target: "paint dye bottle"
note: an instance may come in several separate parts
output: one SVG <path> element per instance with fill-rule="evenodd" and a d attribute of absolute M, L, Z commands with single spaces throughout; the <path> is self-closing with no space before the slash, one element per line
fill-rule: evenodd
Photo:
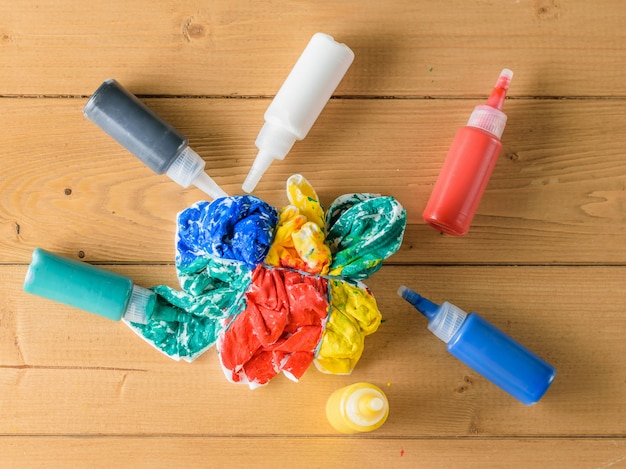
<path fill-rule="evenodd" d="M 37 247 L 32 254 L 32 260 L 27 272 L 23 288 L 27 292 L 117 321 L 123 319 L 131 322 L 143 324 L 147 323 L 156 306 L 156 294 L 150 290 L 133 284 L 131 279 L 116 273 L 104 270 L 89 264 L 57 255 Z"/>
<path fill-rule="evenodd" d="M 301 140 L 306 136 L 350 66 L 354 58 L 354 53 L 344 44 L 336 42 L 330 35 L 316 32 L 299 58 L 265 113 L 264 118 L 265 122 L 255 142 L 259 151 L 242 187 L 245 192 L 252 192 L 274 159 L 284 159 L 296 140 Z"/>
<path fill-rule="evenodd" d="M 370 383 L 359 382 L 339 389 L 332 393 L 327 402 L 326 413 L 328 420 L 334 428 L 340 432 L 348 434 L 373 431 L 382 426 L 388 417 L 389 409 L 388 400 L 381 389 Z"/>
<path fill-rule="evenodd" d="M 446 344 L 449 352 L 475 371 L 526 405 L 531 405 L 539 401 L 551 384 L 556 374 L 555 368 L 475 313 L 468 314 L 452 304 L 445 302 L 441 305 L 435 304 L 404 286 L 398 290 L 398 294 L 412 305 L 429 320 L 428 329 Z"/>
<path fill-rule="evenodd" d="M 423 214 L 424 221 L 439 231 L 452 235 L 461 236 L 469 231 L 470 226 L 502 148 L 501 137 L 506 124 L 507 118 L 502 109 L 513 73 L 505 68 L 501 73 L 486 105 L 476 106 L 466 126 L 458 130 L 447 155 Z"/>
<path fill-rule="evenodd" d="M 161 118 L 136 97 L 124 88 L 116 80 L 110 79 L 103 82 L 84 106 L 84 115 L 145 164 L 157 174 L 165 174 L 181 186 L 186 188 L 193 184 L 213 198 L 227 197 L 227 195 L 204 170 L 206 164 L 202 158 L 189 147 L 188 139 Z"/>

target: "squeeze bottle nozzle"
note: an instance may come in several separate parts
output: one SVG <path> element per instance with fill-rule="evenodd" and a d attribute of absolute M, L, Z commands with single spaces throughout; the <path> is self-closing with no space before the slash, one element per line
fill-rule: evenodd
<path fill-rule="evenodd" d="M 512 70 L 504 68 L 501 72 L 495 86 L 490 95 L 485 105 L 480 105 L 476 106 L 470 117 L 467 125 L 473 127 L 479 128 L 493 135 L 498 139 L 500 139 L 506 125 L 507 117 L 502 111 L 506 96 L 513 74 Z"/>
<path fill-rule="evenodd" d="M 157 115 L 135 96 L 124 88 L 116 80 L 110 79 L 102 83 L 83 108 L 84 115 L 150 168 L 157 174 L 165 174 L 181 186 L 186 188 L 193 184 L 214 199 L 228 196 L 205 171 L 206 162 L 188 146 L 188 139 Z"/>
<path fill-rule="evenodd" d="M 510 85 L 511 80 L 513 76 L 513 72 L 509 69 L 505 68 L 501 72 L 487 102 L 487 105 L 496 109 L 502 110 L 506 95 Z"/>
<path fill-rule="evenodd" d="M 329 35 L 322 33 L 316 33 L 309 42 L 264 114 L 265 122 L 255 142 L 259 151 L 242 187 L 245 192 L 252 192 L 274 159 L 284 159 L 296 141 L 305 137 L 342 79 L 354 59 L 354 53 L 344 44 L 338 43 Z"/>
<path fill-rule="evenodd" d="M 398 295 L 411 304 L 429 320 L 428 328 L 436 336 L 446 343 L 449 342 L 459 329 L 467 316 L 465 312 L 456 306 L 446 302 L 441 305 L 436 304 L 418 294 L 405 286 L 401 286 L 398 291 Z"/>
<path fill-rule="evenodd" d="M 526 405 L 530 405 L 538 402 L 550 386 L 556 374 L 554 367 L 475 313 L 468 314 L 453 304 L 446 302 L 438 305 L 406 287 L 402 286 L 398 290 L 398 294 L 412 305 L 429 320 L 428 329 L 446 344 L 449 352 L 475 371 Z"/>

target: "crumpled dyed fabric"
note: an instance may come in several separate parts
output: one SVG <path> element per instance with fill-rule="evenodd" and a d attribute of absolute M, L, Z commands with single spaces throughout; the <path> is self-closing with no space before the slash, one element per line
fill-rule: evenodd
<path fill-rule="evenodd" d="M 281 209 L 274 239 L 265 261 L 268 265 L 295 269 L 314 274 L 324 275 L 328 273 L 331 260 L 331 252 L 325 241 L 324 213 L 316 193 L 305 178 L 299 175 L 294 175 L 287 181 L 287 194 L 290 204 Z"/>
<path fill-rule="evenodd" d="M 229 320 L 236 311 L 242 310 L 245 305 L 244 295 L 250 284 L 252 277 L 250 269 L 242 262 L 212 257 L 198 258 L 185 267 L 177 263 L 177 271 L 182 290 L 176 290 L 166 286 L 158 286 L 151 288 L 157 295 L 157 308 L 147 325 L 126 322 L 132 329 L 157 349 L 176 360 L 192 361 L 213 345 Z"/>
<path fill-rule="evenodd" d="M 401 245 L 406 224 L 406 212 L 394 198 L 367 194 L 347 194 L 336 199 L 325 214 L 314 188 L 300 175 L 293 175 L 287 181 L 288 205 L 278 210 L 256 197 L 249 195 L 222 198 L 211 202 L 198 202 L 178 215 L 176 267 L 182 291 L 163 286 L 153 287 L 159 298 L 157 310 L 147 325 L 128 323 L 130 327 L 152 345 L 172 358 L 192 361 L 215 344 L 226 379 L 247 384 L 252 388 L 266 384 L 281 372 L 294 381 L 299 380 L 312 363 L 322 372 L 348 375 L 357 364 L 364 349 L 365 337 L 378 329 L 382 317 L 373 295 L 362 281 L 382 267 L 382 262 L 397 251 Z"/>
<path fill-rule="evenodd" d="M 273 231 L 277 221 L 277 212 L 273 207 L 254 196 L 247 195 L 243 196 L 221 198 L 211 202 L 199 202 L 178 215 L 178 220 L 176 265 L 185 268 L 198 258 L 215 257 L 241 261 L 252 269 L 264 260 L 273 237 Z"/>
<path fill-rule="evenodd" d="M 374 297 L 363 283 L 353 284 L 333 278 L 330 282 L 330 309 L 323 337 L 315 361 L 317 369 L 324 372 L 336 374 L 349 374 L 355 367 L 363 352 L 365 336 L 376 332 L 381 322 L 382 316 L 378 308 Z"/>
<path fill-rule="evenodd" d="M 347 194 L 336 199 L 331 205 L 328 212 L 329 216 L 327 222 L 327 242 L 331 249 L 333 258 L 330 275 L 364 279 L 380 269 L 382 262 L 397 251 L 401 245 L 406 224 L 406 213 L 402 206 L 392 197 L 383 197 L 372 194 Z"/>
<path fill-rule="evenodd" d="M 328 308 L 327 293 L 327 280 L 321 277 L 308 275 L 293 270 L 273 269 L 258 265 L 253 274 L 253 280 L 246 294 L 246 305 L 244 310 L 235 317 L 218 340 L 218 349 L 222 366 L 226 376 L 230 381 L 247 383 L 254 387 L 268 383 L 273 377 L 282 372 L 295 381 L 299 379 L 314 360 L 314 351 L 321 338 Z"/>

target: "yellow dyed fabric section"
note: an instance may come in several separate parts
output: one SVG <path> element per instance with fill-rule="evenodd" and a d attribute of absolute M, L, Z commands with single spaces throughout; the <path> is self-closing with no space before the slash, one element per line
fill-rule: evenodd
<path fill-rule="evenodd" d="M 315 191 L 308 181 L 300 175 L 292 175 L 287 182 L 287 193 L 290 204 L 282 208 L 279 214 L 278 224 L 275 231 L 274 240 L 266 258 L 265 263 L 271 266 L 291 268 L 314 274 L 324 275 L 328 273 L 331 260 L 330 248 L 325 244 L 325 231 L 324 212 Z"/>
<path fill-rule="evenodd" d="M 350 374 L 363 353 L 365 336 L 374 333 L 380 325 L 382 316 L 378 308 L 374 297 L 363 284 L 354 285 L 340 280 L 331 280 L 329 284 L 330 296 L 330 311 L 317 355 L 314 363 L 319 370 L 326 373 L 339 374 Z"/>

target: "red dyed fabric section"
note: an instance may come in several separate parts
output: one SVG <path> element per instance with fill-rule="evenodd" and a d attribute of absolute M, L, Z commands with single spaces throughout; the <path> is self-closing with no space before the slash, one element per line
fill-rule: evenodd
<path fill-rule="evenodd" d="M 323 326 L 328 310 L 328 287 L 326 279 L 287 270 L 258 266 L 253 273 L 252 283 L 246 294 L 246 308 L 235 318 L 222 335 L 217 345 L 222 365 L 228 372 L 233 382 L 247 382 L 254 385 L 264 385 L 283 370 L 298 380 L 314 360 L 314 351 L 322 336 Z"/>

